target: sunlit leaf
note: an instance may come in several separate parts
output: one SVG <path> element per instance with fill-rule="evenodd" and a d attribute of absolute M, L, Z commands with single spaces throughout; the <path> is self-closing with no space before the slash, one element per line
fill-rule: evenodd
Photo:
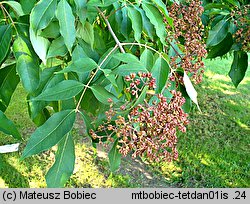
<path fill-rule="evenodd" d="M 9 5 L 11 8 L 12 8 L 14 12 L 17 16 L 18 17 L 23 16 L 24 14 L 22 7 L 19 2 L 13 1 L 3 1 L 0 3 L 5 4 Z"/>
<path fill-rule="evenodd" d="M 201 111 L 198 104 L 197 95 L 198 95 L 190 79 L 186 73 L 184 70 L 184 73 L 183 80 L 186 90 L 186 91 L 191 100 L 196 104 L 199 110 L 200 111 Z"/>
<path fill-rule="evenodd" d="M 31 27 L 35 34 L 37 34 L 37 31 L 45 28 L 50 22 L 53 18 L 55 14 L 57 2 L 57 0 L 40 0 L 33 9 L 30 15 L 30 23 Z"/>
<path fill-rule="evenodd" d="M 71 52 L 71 50 L 75 41 L 76 37 L 75 20 L 75 18 L 72 12 L 72 9 L 68 2 L 65 0 L 60 0 L 60 1 L 58 4 L 56 14 L 57 18 L 59 21 L 60 28 L 60 32 L 64 39 L 66 47 L 68 48 L 69 52 Z"/>

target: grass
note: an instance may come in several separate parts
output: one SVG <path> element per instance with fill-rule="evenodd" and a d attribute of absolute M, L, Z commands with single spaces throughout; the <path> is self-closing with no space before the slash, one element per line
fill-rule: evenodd
<path fill-rule="evenodd" d="M 76 165 L 74 173 L 67 185 L 69 187 L 173 187 L 250 187 L 250 97 L 249 93 L 250 87 L 250 69 L 243 81 L 236 90 L 226 74 L 231 63 L 231 59 L 219 59 L 212 61 L 206 61 L 207 69 L 202 83 L 196 87 L 202 112 L 201 113 L 194 107 L 190 114 L 190 124 L 186 134 L 179 134 L 179 140 L 178 145 L 179 153 L 179 157 L 178 161 L 167 163 L 162 163 L 146 165 L 147 161 L 138 159 L 139 160 L 124 159 L 121 169 L 115 174 L 110 174 L 108 167 L 108 161 L 105 154 L 100 156 L 101 151 L 97 151 L 91 147 L 86 139 L 82 134 L 78 127 L 75 128 L 74 137 L 76 141 Z M 55 148 L 51 150 L 36 156 L 28 158 L 21 162 L 19 160 L 21 152 L 5 154 L 0 154 L 0 187 L 46 187 L 44 177 L 49 167 L 53 164 Z M 22 87 L 18 86 L 11 103 L 5 114 L 14 121 L 26 140 L 35 128 L 29 118 L 25 98 L 25 93 Z M 0 145 L 12 143 L 17 141 L 0 133 Z M 22 143 L 21 151 L 25 145 Z"/>
<path fill-rule="evenodd" d="M 196 87 L 198 93 L 200 106 L 203 112 L 198 112 L 196 108 L 190 113 L 190 124 L 186 134 L 179 135 L 179 157 L 178 161 L 167 164 L 155 164 L 151 168 L 161 173 L 165 174 L 166 179 L 170 184 L 174 184 L 180 187 L 250 187 L 250 97 L 249 93 L 250 87 L 250 70 L 248 70 L 246 77 L 236 90 L 229 77 L 225 75 L 231 63 L 231 59 L 221 59 L 223 60 L 206 61 L 207 68 L 203 83 Z"/>

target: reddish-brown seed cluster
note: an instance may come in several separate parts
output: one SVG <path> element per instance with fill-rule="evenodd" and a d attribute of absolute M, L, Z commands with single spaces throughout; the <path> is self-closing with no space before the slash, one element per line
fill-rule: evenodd
<path fill-rule="evenodd" d="M 178 154 L 176 147 L 177 141 L 176 133 L 178 128 L 181 132 L 186 132 L 186 126 L 188 123 L 187 114 L 182 109 L 182 105 L 186 102 L 179 91 L 172 90 L 171 93 L 173 95 L 171 99 L 168 99 L 161 94 L 153 95 L 148 95 L 144 101 L 135 107 L 126 105 L 119 109 L 115 109 L 112 103 L 110 105 L 110 109 L 106 113 L 107 120 L 103 125 L 99 126 L 96 132 L 92 130 L 90 133 L 94 139 L 98 139 L 101 141 L 104 133 L 108 141 L 114 141 L 113 137 L 118 138 L 118 148 L 120 153 L 125 156 L 131 152 L 133 158 L 145 155 L 151 161 L 166 161 L 177 160 Z M 146 78 L 148 79 L 143 85 L 152 83 L 151 75 L 144 76 L 140 74 L 139 77 Z M 125 77 L 125 80 L 134 83 L 136 76 L 132 75 Z M 126 117 L 119 114 L 119 110 L 128 110 Z M 131 94 L 134 89 L 130 89 Z M 155 84 L 151 86 L 154 88 Z"/>
<path fill-rule="evenodd" d="M 177 55 L 171 59 L 171 65 L 176 68 L 180 67 L 189 72 L 193 74 L 193 77 L 198 84 L 202 81 L 202 74 L 204 71 L 204 64 L 202 60 L 206 55 L 207 53 L 205 46 L 205 42 L 204 42 L 202 37 L 204 29 L 204 26 L 202 25 L 201 16 L 204 10 L 202 6 L 200 0 L 190 0 L 183 3 L 179 4 L 175 2 L 169 8 L 169 15 L 173 18 L 174 22 L 174 31 L 167 25 L 167 29 L 169 32 L 169 36 L 172 36 L 177 43 L 183 45 L 183 47 L 180 47 L 182 53 L 176 53 Z M 175 52 L 179 52 L 176 49 Z"/>
<path fill-rule="evenodd" d="M 125 81 L 128 82 L 129 82 L 129 85 L 126 89 L 126 91 L 131 93 L 134 97 L 135 95 L 137 99 L 139 95 L 143 88 L 147 85 L 149 88 L 150 89 L 154 89 L 156 86 L 155 82 L 156 82 L 155 78 L 152 78 L 152 74 L 148 72 L 148 73 L 137 72 L 139 73 L 137 74 L 133 73 L 129 74 L 131 75 L 125 76 Z"/>
<path fill-rule="evenodd" d="M 242 46 L 242 48 L 241 49 L 247 52 L 249 52 L 250 50 L 250 5 L 243 5 L 242 7 L 232 11 L 231 14 L 231 16 L 234 20 L 234 24 L 236 25 L 237 29 L 236 33 L 232 36 L 235 38 L 236 42 L 236 43 L 240 43 Z"/>

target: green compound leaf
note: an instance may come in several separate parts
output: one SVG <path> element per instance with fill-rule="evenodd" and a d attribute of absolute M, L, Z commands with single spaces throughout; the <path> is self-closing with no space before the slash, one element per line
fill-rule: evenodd
<path fill-rule="evenodd" d="M 32 155 L 37 154 L 43 151 L 47 150 L 57 144 L 67 133 L 71 131 L 72 128 L 75 121 L 76 115 L 76 114 L 75 110 L 63 110 L 65 111 L 58 112 L 51 116 L 43 125 L 36 129 L 36 130 L 31 136 L 23 152 L 21 159 L 23 159 Z"/>
<path fill-rule="evenodd" d="M 65 184 L 72 174 L 74 169 L 75 159 L 75 148 L 73 139 L 71 133 L 67 133 L 59 143 L 58 145 L 58 149 L 56 153 L 55 162 L 46 175 L 46 182 L 48 187 L 51 188 L 55 188 L 64 187 Z"/>
<path fill-rule="evenodd" d="M 13 122 L 6 117 L 4 113 L 0 110 L 0 131 L 8 135 L 10 135 L 19 140 L 23 139 L 22 138 L 19 132 Z"/>
<path fill-rule="evenodd" d="M 56 85 L 47 89 L 34 99 L 35 100 L 54 101 L 63 100 L 67 100 L 75 96 L 84 89 L 84 84 L 74 80 L 64 80 Z"/>

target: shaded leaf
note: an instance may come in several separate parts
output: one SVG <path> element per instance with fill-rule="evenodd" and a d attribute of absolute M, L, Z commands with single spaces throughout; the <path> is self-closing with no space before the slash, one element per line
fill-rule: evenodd
<path fill-rule="evenodd" d="M 91 122 L 92 122 L 92 119 L 87 115 L 89 114 L 85 114 L 87 113 L 80 111 L 82 112 L 80 112 L 82 117 L 84 121 L 85 126 L 87 135 L 91 138 L 92 138 L 89 133 L 91 129 L 95 129 L 94 128 Z"/>
<path fill-rule="evenodd" d="M 83 90 L 84 86 L 83 84 L 77 81 L 73 80 L 65 80 L 61 82 L 52 87 L 47 89 L 34 99 L 35 100 L 54 101 L 62 100 L 66 100 L 71 98 L 75 96 L 81 91 Z"/>
<path fill-rule="evenodd" d="M 62 36 L 58 38 L 53 41 L 52 42 L 50 46 L 47 54 L 47 58 L 59 56 L 65 56 L 67 54 L 67 50 L 68 51 L 66 46 L 65 46 L 63 37 Z"/>
<path fill-rule="evenodd" d="M 31 57 L 27 55 L 23 55 L 18 58 L 16 68 L 17 68 L 17 72 L 19 75 L 21 79 L 23 85 L 27 92 L 31 93 L 35 91 L 37 89 L 39 81 L 39 69 L 38 65 L 34 63 Z"/>
<path fill-rule="evenodd" d="M 81 102 L 81 108 L 84 110 L 88 113 L 90 113 L 94 115 L 95 117 L 99 112 L 99 110 L 102 105 L 103 107 L 103 104 L 102 104 L 98 101 L 93 93 L 90 89 L 87 89 L 87 90 L 84 95 L 83 100 Z M 90 102 L 91 100 L 91 104 Z"/>
<path fill-rule="evenodd" d="M 76 5 L 76 12 L 79 17 L 82 24 L 84 24 L 87 17 L 87 0 L 74 0 L 74 1 Z"/>
<path fill-rule="evenodd" d="M 85 22 L 84 26 L 81 25 L 83 24 L 79 24 L 78 27 L 77 32 L 77 36 L 81 38 L 87 43 L 91 46 L 92 50 L 93 49 L 94 41 L 94 32 L 93 25 L 88 22 Z"/>
<path fill-rule="evenodd" d="M 116 97 L 111 93 L 107 91 L 104 87 L 98 85 L 94 85 L 89 88 L 92 90 L 92 91 L 95 97 L 102 103 L 107 105 L 111 104 L 108 101 L 108 99 L 112 99 L 112 100 L 114 103 L 118 101 Z"/>
<path fill-rule="evenodd" d="M 222 41 L 217 45 L 210 48 L 207 56 L 208 59 L 213 58 L 220 56 L 222 56 L 230 51 L 231 47 L 232 49 L 233 41 L 232 34 L 230 33 L 228 33 L 225 39 Z"/>
<path fill-rule="evenodd" d="M 13 64 L 0 69 L 0 99 L 1 103 L 3 103 L 4 108 L 2 109 L 0 105 L 0 110 L 2 110 L 4 112 L 8 106 L 10 102 L 12 95 L 14 92 L 20 80 L 17 74 L 16 73 L 16 64 Z"/>
<path fill-rule="evenodd" d="M 105 76 L 111 83 L 114 87 L 118 87 L 116 81 L 116 77 L 113 73 L 112 75 L 112 70 L 108 69 L 102 69 L 103 72 Z"/>
<path fill-rule="evenodd" d="M 43 125 L 36 129 L 36 130 L 31 136 L 23 152 L 21 159 L 23 159 L 30 156 L 41 152 L 47 150 L 52 147 L 60 141 L 63 137 L 65 135 L 71 130 L 75 121 L 76 115 L 76 114 L 75 110 L 66 110 L 56 113 L 49 118 Z"/>
<path fill-rule="evenodd" d="M 153 25 L 150 21 L 148 17 L 146 15 L 145 11 L 143 9 L 139 8 L 136 9 L 140 12 L 142 18 L 143 26 L 143 30 L 148 34 L 149 38 L 153 40 L 153 39 L 155 35 L 155 30 Z"/>
<path fill-rule="evenodd" d="M 9 51 L 11 41 L 12 33 L 12 29 L 11 25 L 1 25 L 0 28 L 0 66 L 6 57 Z"/>
<path fill-rule="evenodd" d="M 36 0 L 20 0 L 20 3 L 22 7 L 23 11 L 25 15 L 29 14 L 33 8 L 36 2 Z"/>
<path fill-rule="evenodd" d="M 102 64 L 101 68 L 104 69 L 113 69 L 117 67 L 120 63 L 120 60 L 115 58 L 113 58 L 113 54 L 119 51 L 116 50 L 114 51 L 113 52 L 110 56 L 109 54 L 113 48 L 111 48 L 107 50 L 100 58 L 98 63 L 100 66 L 101 62 Z M 105 60 L 103 63 L 104 58 Z M 106 56 L 109 55 L 108 57 Z"/>
<path fill-rule="evenodd" d="M 116 140 L 113 145 L 113 146 L 109 152 L 108 155 L 110 167 L 110 169 L 113 173 L 114 172 L 119 169 L 121 162 L 121 154 L 120 154 L 118 149 L 117 147 L 118 143 L 118 139 L 116 139 Z"/>
<path fill-rule="evenodd" d="M 13 46 L 13 50 L 16 58 L 17 60 L 16 68 L 19 75 L 21 79 L 21 81 L 24 87 L 29 93 L 34 92 L 37 88 L 39 84 L 39 66 L 34 59 L 30 50 L 29 49 L 28 45 L 26 43 L 22 38 L 23 37 L 18 37 L 15 41 Z"/>
<path fill-rule="evenodd" d="M 122 8 L 121 10 L 122 14 L 121 30 L 122 35 L 127 39 L 128 39 L 130 34 L 132 30 L 132 25 L 131 21 L 128 16 L 128 12 L 126 8 Z"/>
<path fill-rule="evenodd" d="M 46 175 L 46 182 L 48 187 L 51 188 L 55 188 L 64 187 L 65 184 L 72 174 L 74 169 L 75 159 L 75 148 L 73 139 L 71 133 L 67 133 L 59 143 L 58 145 L 58 149 L 56 153 L 55 159 L 55 163 L 53 165 L 49 170 Z"/>
<path fill-rule="evenodd" d="M 242 51 L 234 51 L 234 55 L 233 62 L 231 66 L 231 68 L 229 72 L 229 75 L 235 87 L 237 87 L 239 84 L 243 79 L 245 75 L 246 71 L 248 67 L 248 56 L 246 52 Z"/>
<path fill-rule="evenodd" d="M 71 52 L 71 50 L 75 41 L 76 37 L 75 22 L 75 18 L 72 12 L 71 6 L 70 6 L 66 0 L 60 0 L 60 1 L 58 4 L 56 14 L 57 18 L 59 21 L 60 28 L 60 32 L 64 39 L 66 47 L 68 48 L 69 52 Z"/>
<path fill-rule="evenodd" d="M 162 2 L 164 1 L 158 0 L 153 0 L 153 1 L 164 15 L 164 16 L 166 19 L 168 23 L 172 28 L 173 26 L 173 20 L 170 16 L 169 18 L 169 14 L 165 3 Z"/>
<path fill-rule="evenodd" d="M 116 0 L 89 0 L 87 4 L 89 6 L 95 6 L 102 7 L 106 7 L 118 1 Z"/>
<path fill-rule="evenodd" d="M 51 21 L 49 25 L 44 29 L 42 31 L 40 34 L 41 37 L 48 38 L 54 38 L 54 39 L 59 37 L 60 35 L 60 29 L 59 22 L 57 21 Z"/>
<path fill-rule="evenodd" d="M 0 131 L 8 135 L 10 135 L 19 140 L 23 139 L 22 138 L 19 132 L 13 122 L 6 117 L 4 113 L 0 110 Z"/>
<path fill-rule="evenodd" d="M 84 58 L 88 57 L 84 50 L 83 49 L 80 45 L 77 45 L 74 50 L 72 54 L 72 61 L 74 62 L 80 59 L 80 58 Z"/>

